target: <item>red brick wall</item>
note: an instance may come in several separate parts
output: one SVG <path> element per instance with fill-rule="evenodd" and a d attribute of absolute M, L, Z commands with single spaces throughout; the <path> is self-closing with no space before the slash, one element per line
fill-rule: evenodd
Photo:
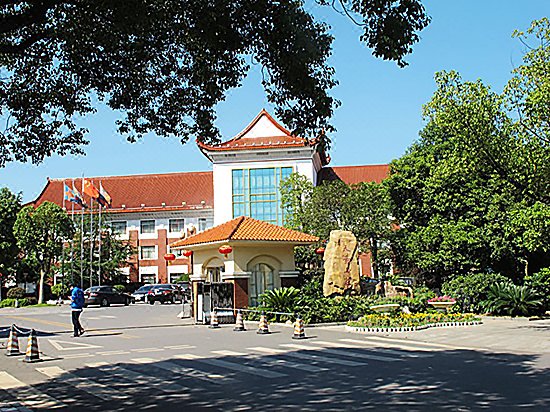
<path fill-rule="evenodd" d="M 139 235 L 137 230 L 129 230 L 129 242 L 131 246 L 135 249 L 136 253 L 130 257 L 129 262 L 129 274 L 130 282 L 139 282 L 139 264 L 138 260 L 139 254 Z"/>
<path fill-rule="evenodd" d="M 235 309 L 238 309 L 248 307 L 249 302 L 248 291 L 248 279 L 243 278 L 236 279 L 230 280 L 234 285 L 234 305 Z"/>
<path fill-rule="evenodd" d="M 164 256 L 167 252 L 167 229 L 159 229 L 157 232 L 157 241 L 158 249 L 157 247 L 158 253 L 157 259 L 158 271 L 158 283 L 168 283 L 167 268 L 167 263 L 164 259 Z"/>

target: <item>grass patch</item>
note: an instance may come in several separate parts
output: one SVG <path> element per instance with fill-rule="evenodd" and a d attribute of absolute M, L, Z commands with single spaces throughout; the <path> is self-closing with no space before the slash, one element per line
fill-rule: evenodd
<path fill-rule="evenodd" d="M 406 314 L 403 313 L 395 315 L 368 314 L 355 321 L 348 322 L 348 326 L 370 328 L 388 328 L 417 327 L 441 323 L 460 322 L 467 322 L 478 321 L 481 319 L 473 314 L 447 313 L 426 313 Z"/>

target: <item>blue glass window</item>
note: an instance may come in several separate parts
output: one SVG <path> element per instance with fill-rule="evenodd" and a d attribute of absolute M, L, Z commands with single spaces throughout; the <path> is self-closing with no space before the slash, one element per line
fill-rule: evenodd
<path fill-rule="evenodd" d="M 273 168 L 251 169 L 234 169 L 232 173 L 233 217 L 243 216 L 248 216 L 271 223 L 278 224 L 283 224 L 283 212 L 281 207 L 281 203 L 279 187 L 282 180 L 288 178 L 293 171 L 292 167 L 277 167 Z"/>

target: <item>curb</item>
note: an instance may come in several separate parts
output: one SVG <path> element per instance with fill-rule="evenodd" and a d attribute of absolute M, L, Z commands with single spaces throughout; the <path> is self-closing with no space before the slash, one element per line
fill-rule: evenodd
<path fill-rule="evenodd" d="M 484 323 L 481 321 L 470 321 L 468 322 L 451 322 L 428 324 L 420 326 L 403 327 L 381 328 L 358 327 L 346 325 L 345 330 L 349 332 L 380 332 L 384 333 L 391 332 L 408 332 L 413 331 L 422 330 L 434 327 L 455 327 L 477 325 Z"/>

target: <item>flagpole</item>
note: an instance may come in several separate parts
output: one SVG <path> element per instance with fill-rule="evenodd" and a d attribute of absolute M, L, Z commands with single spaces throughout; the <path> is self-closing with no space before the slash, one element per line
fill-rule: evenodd
<path fill-rule="evenodd" d="M 62 238 L 62 255 L 61 260 L 62 258 L 61 265 L 61 275 L 62 277 L 61 282 L 63 287 L 64 283 L 64 267 L 65 249 L 64 238 Z M 66 212 L 65 193 L 65 189 L 66 183 L 65 185 L 65 180 L 63 180 L 63 194 L 62 207 L 65 212 Z M 57 283 L 57 282 L 55 278 L 54 276 L 55 284 Z"/>
<path fill-rule="evenodd" d="M 82 203 L 81 208 L 81 241 L 80 266 L 81 288 L 83 288 L 83 281 L 84 279 L 83 274 L 83 270 L 84 248 L 84 206 Z M 82 174 L 81 191 L 81 197 L 84 190 L 84 174 Z"/>
<path fill-rule="evenodd" d="M 93 285 L 93 277 L 92 279 L 93 271 L 93 243 L 95 239 L 95 237 L 93 234 L 93 197 L 90 197 L 90 273 L 90 287 L 94 286 Z"/>
<path fill-rule="evenodd" d="M 99 209 L 99 216 L 98 231 L 99 237 L 98 242 L 98 255 L 99 253 L 98 262 L 98 285 L 101 286 L 101 247 L 102 245 L 101 226 L 102 206 L 98 201 Z M 100 183 L 100 188 L 101 186 L 101 181 Z"/>
<path fill-rule="evenodd" d="M 74 235 L 71 241 L 71 282 L 74 281 Z M 73 226 L 74 228 L 74 201 L 72 201 L 71 204 L 71 218 Z M 72 186 L 74 190 L 74 178 L 72 181 Z"/>

